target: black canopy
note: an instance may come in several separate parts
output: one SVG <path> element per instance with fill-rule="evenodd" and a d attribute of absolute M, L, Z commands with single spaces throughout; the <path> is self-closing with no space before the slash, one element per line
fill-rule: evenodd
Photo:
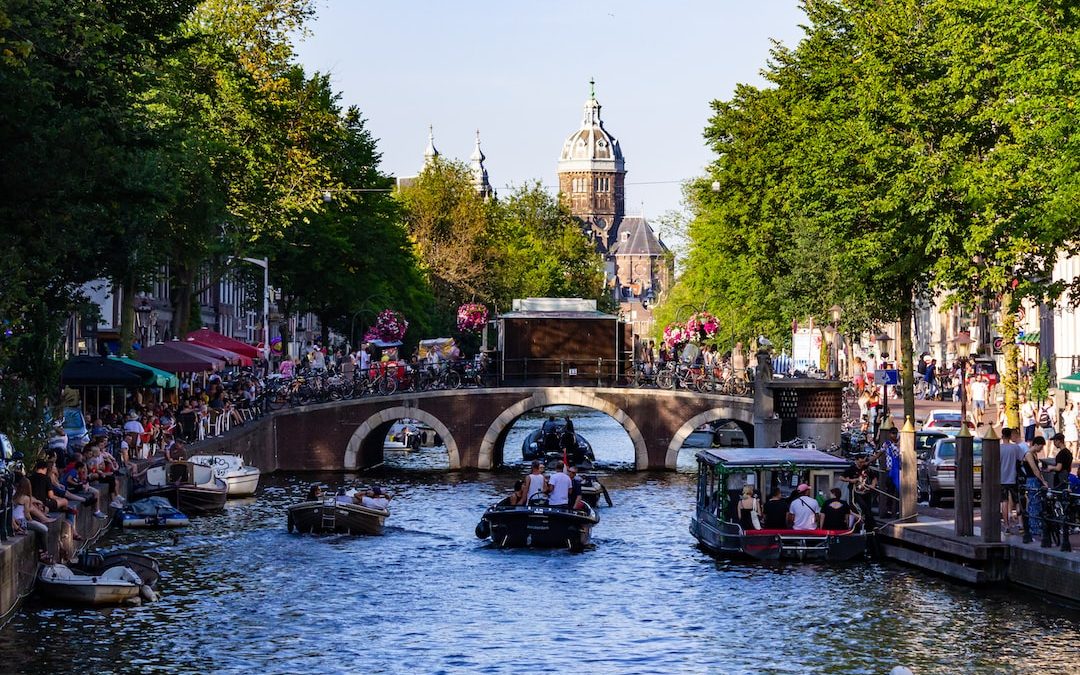
<path fill-rule="evenodd" d="M 152 371 L 114 359 L 95 356 L 73 356 L 65 363 L 61 376 L 62 384 L 70 386 L 114 386 L 135 387 L 149 385 L 156 377 Z"/>

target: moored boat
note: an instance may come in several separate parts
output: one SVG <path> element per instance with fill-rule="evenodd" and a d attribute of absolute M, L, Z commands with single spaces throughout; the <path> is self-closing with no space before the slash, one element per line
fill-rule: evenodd
<path fill-rule="evenodd" d="M 761 493 L 768 494 L 773 488 L 806 484 L 818 492 L 826 493 L 849 464 L 843 459 L 817 450 L 802 448 L 716 448 L 697 452 L 698 471 L 696 513 L 691 521 L 690 532 L 704 548 L 718 555 L 744 555 L 763 560 L 786 558 L 844 561 L 863 555 L 866 548 L 866 533 L 856 528 L 846 530 L 794 529 L 744 529 L 737 518 L 737 503 L 744 485 L 762 486 Z"/>
<path fill-rule="evenodd" d="M 565 548 L 575 551 L 583 550 L 590 542 L 592 529 L 599 521 L 599 514 L 588 503 L 581 511 L 549 506 L 546 497 L 535 496 L 527 505 L 510 505 L 510 498 L 505 498 L 487 509 L 476 527 L 475 533 L 478 538 L 489 539 L 499 548 L 517 548 L 530 546 L 540 548 Z"/>
<path fill-rule="evenodd" d="M 228 496 L 228 491 L 226 483 L 214 475 L 214 470 L 210 467 L 188 462 L 169 462 L 147 468 L 141 481 L 134 489 L 135 500 L 157 496 L 164 497 L 177 509 L 189 515 L 199 515 L 217 512 L 223 509 Z"/>
<path fill-rule="evenodd" d="M 214 475 L 224 481 L 227 486 L 228 497 L 233 498 L 248 497 L 254 495 L 257 489 L 261 474 L 260 469 L 246 464 L 240 455 L 232 454 L 216 454 L 214 455 L 194 455 L 189 459 L 193 463 L 211 467 L 214 471 Z"/>
<path fill-rule="evenodd" d="M 61 564 L 43 565 L 38 576 L 36 588 L 45 596 L 60 601 L 78 604 L 101 605 L 112 605 L 135 601 L 139 598 L 143 587 L 142 578 L 133 570 L 123 566 L 116 566 L 106 569 L 99 575 L 76 574 L 71 568 Z"/>
<path fill-rule="evenodd" d="M 114 567 L 126 567 L 138 575 L 144 588 L 143 593 L 144 599 L 154 599 L 147 596 L 147 589 L 155 589 L 160 578 L 160 567 L 157 559 L 151 556 L 131 551 L 121 550 L 106 553 L 88 552 L 81 553 L 75 562 L 66 564 L 72 571 L 78 574 L 97 576 Z"/>
<path fill-rule="evenodd" d="M 187 516 L 171 504 L 164 496 L 153 496 L 127 504 L 119 510 L 118 522 L 122 528 L 170 528 L 187 526 L 190 522 Z"/>
<path fill-rule="evenodd" d="M 388 510 L 371 508 L 360 505 L 353 502 L 353 492 L 343 495 L 330 495 L 314 500 L 310 500 L 289 506 L 287 510 L 287 528 L 289 532 L 312 533 L 341 533 L 359 535 L 382 535 L 385 519 L 390 515 Z"/>

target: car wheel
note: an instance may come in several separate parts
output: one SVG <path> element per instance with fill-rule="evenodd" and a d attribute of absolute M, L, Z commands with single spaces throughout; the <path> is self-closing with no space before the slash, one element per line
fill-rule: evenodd
<path fill-rule="evenodd" d="M 942 499 L 940 493 L 933 490 L 932 484 L 928 483 L 927 486 L 927 492 L 929 505 L 932 507 L 940 507 L 942 503 Z"/>

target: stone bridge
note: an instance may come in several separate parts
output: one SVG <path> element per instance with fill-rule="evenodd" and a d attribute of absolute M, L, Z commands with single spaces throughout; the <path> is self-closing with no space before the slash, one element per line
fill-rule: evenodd
<path fill-rule="evenodd" d="M 635 467 L 639 470 L 674 469 L 682 443 L 696 427 L 715 420 L 730 419 L 740 424 L 752 444 L 773 445 L 784 436 L 812 436 L 825 445 L 839 440 L 839 383 L 814 384 L 808 381 L 785 384 L 778 380 L 756 390 L 754 398 L 639 388 L 569 387 L 506 387 L 407 393 L 284 409 L 219 438 L 200 443 L 198 452 L 237 451 L 249 462 L 268 471 L 356 470 L 382 463 L 384 440 L 393 422 L 408 417 L 430 425 L 444 439 L 451 469 L 489 469 L 502 465 L 506 435 L 518 417 L 548 405 L 580 406 L 606 413 L 624 428 L 635 447 Z M 514 460 L 519 449 L 509 448 Z"/>

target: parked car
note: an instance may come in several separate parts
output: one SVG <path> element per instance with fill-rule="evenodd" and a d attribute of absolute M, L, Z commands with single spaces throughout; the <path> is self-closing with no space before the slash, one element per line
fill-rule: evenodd
<path fill-rule="evenodd" d="M 954 501 L 955 496 L 956 454 L 956 439 L 952 436 L 938 439 L 931 448 L 919 456 L 917 471 L 917 485 L 920 501 L 927 501 L 930 506 L 937 507 L 945 500 Z M 977 497 L 981 492 L 982 439 L 977 437 L 973 439 L 974 491 Z"/>
<path fill-rule="evenodd" d="M 959 430 L 961 423 L 961 413 L 955 410 L 941 409 L 935 409 L 930 411 L 923 425 L 923 430 L 944 430 L 948 433 L 954 433 Z"/>
<path fill-rule="evenodd" d="M 974 360 L 974 373 L 987 378 L 989 385 L 989 390 L 992 395 L 999 380 L 996 361 L 988 358 L 978 358 Z"/>
<path fill-rule="evenodd" d="M 927 430 L 925 429 L 915 433 L 915 449 L 916 457 L 920 458 L 929 454 L 936 442 L 941 439 L 950 437 L 952 435 L 944 431 Z"/>

